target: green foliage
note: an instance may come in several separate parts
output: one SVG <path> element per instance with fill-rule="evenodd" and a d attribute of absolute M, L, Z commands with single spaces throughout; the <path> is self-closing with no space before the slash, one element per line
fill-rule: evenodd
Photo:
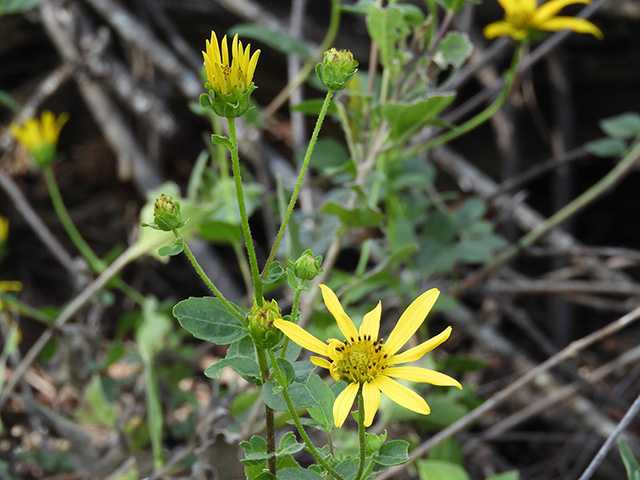
<path fill-rule="evenodd" d="M 241 37 L 255 39 L 275 50 L 287 55 L 292 53 L 298 55 L 304 59 L 309 60 L 313 58 L 313 54 L 306 46 L 303 42 L 282 30 L 263 27 L 253 24 L 245 24 L 241 25 L 237 25 L 232 29 L 234 34 L 236 33 Z"/>
<path fill-rule="evenodd" d="M 7 15 L 14 14 L 23 13 L 32 9 L 36 8 L 43 0 L 0 0 L 0 15 Z"/>
<path fill-rule="evenodd" d="M 421 480 L 471 480 L 469 475 L 463 467 L 457 464 L 440 460 L 432 460 L 418 460 L 416 463 L 418 474 Z"/>
<path fill-rule="evenodd" d="M 237 317 L 227 310 L 219 299 L 211 297 L 203 297 L 197 298 L 193 297 L 177 303 L 173 310 L 173 314 L 178 320 L 181 326 L 195 337 L 219 345 L 226 345 L 241 339 L 249 333 L 246 327 L 239 321 Z"/>
<path fill-rule="evenodd" d="M 623 157 L 630 149 L 635 144 L 640 140 L 640 114 L 636 113 L 626 113 L 603 120 L 599 123 L 600 127 L 608 137 L 589 142 L 585 146 L 588 151 L 594 155 L 601 157 Z"/>
<path fill-rule="evenodd" d="M 640 464 L 631 451 L 627 443 L 624 438 L 620 438 L 619 443 L 619 453 L 621 457 L 624 464 L 628 480 L 640 480 Z"/>
<path fill-rule="evenodd" d="M 513 471 L 506 472 L 496 475 L 490 477 L 485 480 L 519 480 L 520 476 L 519 472 L 516 470 L 511 470 Z"/>

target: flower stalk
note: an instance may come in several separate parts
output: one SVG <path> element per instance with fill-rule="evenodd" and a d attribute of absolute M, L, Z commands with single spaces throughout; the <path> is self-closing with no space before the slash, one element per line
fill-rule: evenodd
<path fill-rule="evenodd" d="M 254 290 L 254 297 L 260 307 L 262 304 L 263 288 L 262 279 L 260 275 L 255 249 L 248 219 L 244 197 L 240 167 L 235 122 L 235 117 L 228 118 L 229 134 L 229 138 L 231 142 L 232 169 L 235 185 L 236 194 L 241 221 L 241 225 L 249 260 Z"/>
<path fill-rule="evenodd" d="M 274 260 L 280 243 L 286 230 L 289 221 L 298 197 L 316 142 L 329 106 L 334 93 L 333 89 L 329 89 L 326 95 L 319 114 L 311 137 L 305 155 L 297 181 L 286 211 L 281 225 L 277 233 L 275 240 L 261 274 L 262 278 L 266 273 L 270 265 Z"/>

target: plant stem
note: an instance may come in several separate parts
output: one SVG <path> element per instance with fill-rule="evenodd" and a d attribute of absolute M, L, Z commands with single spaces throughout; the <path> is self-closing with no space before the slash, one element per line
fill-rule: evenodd
<path fill-rule="evenodd" d="M 318 117 L 316 123 L 315 127 L 308 145 L 298 179 L 286 211 L 281 225 L 261 275 L 264 276 L 275 257 L 279 245 L 291 216 L 301 188 L 312 153 L 314 148 L 324 119 L 334 92 L 331 88 L 326 95 Z"/>
<path fill-rule="evenodd" d="M 360 384 L 357 395 L 358 405 L 358 423 L 359 445 L 360 449 L 359 458 L 359 465 L 358 470 L 354 478 L 356 480 L 361 480 L 364 470 L 366 459 L 366 441 L 364 421 L 365 416 L 364 413 L 363 384 Z"/>
<path fill-rule="evenodd" d="M 585 208 L 612 187 L 636 167 L 636 163 L 640 157 L 640 142 L 637 142 L 613 169 L 599 181 L 572 201 L 525 235 L 515 244 L 511 246 L 484 266 L 480 271 L 474 273 L 465 279 L 456 291 L 458 293 L 471 287 L 484 278 L 492 271 L 512 258 L 521 250 L 528 247 L 552 229 Z"/>
<path fill-rule="evenodd" d="M 289 395 L 285 380 L 282 375 L 273 352 L 269 349 L 267 349 L 279 384 L 282 388 L 282 393 L 293 421 L 301 437 L 305 443 L 309 451 L 325 469 L 330 474 L 337 480 L 346 480 L 338 473 L 326 462 L 308 436 L 302 425 Z"/>
<path fill-rule="evenodd" d="M 250 266 L 254 289 L 254 297 L 259 307 L 262 306 L 263 298 L 263 286 L 258 267 L 257 258 L 248 220 L 243 191 L 239 160 L 235 123 L 235 118 L 228 118 L 229 135 L 232 145 L 231 153 L 232 159 L 232 168 L 235 185 L 236 194 L 240 215 L 242 229 L 246 246 Z"/>
<path fill-rule="evenodd" d="M 231 313 L 235 316 L 246 326 L 246 320 L 221 293 L 206 274 L 200 265 L 185 241 L 180 235 L 175 228 L 173 232 L 177 239 L 182 239 L 184 247 L 184 251 L 194 268 L 204 282 L 211 291 Z"/>
<path fill-rule="evenodd" d="M 277 472 L 277 459 L 275 455 L 276 450 L 275 445 L 275 423 L 273 410 L 265 404 L 265 417 L 266 431 L 267 453 L 273 453 L 275 454 L 268 459 L 269 471 L 275 476 Z M 269 376 L 269 370 L 265 353 L 265 349 L 254 343 L 255 348 L 262 376 L 263 383 L 267 383 Z M 272 364 L 277 365 L 273 356 L 270 351 L 268 352 L 271 357 Z"/>
<path fill-rule="evenodd" d="M 72 220 L 64 203 L 51 166 L 47 166 L 42 169 L 52 203 L 59 219 L 67 234 L 83 257 L 89 264 L 92 271 L 99 273 L 105 270 L 106 264 L 100 259 L 86 242 L 76 227 Z"/>
<path fill-rule="evenodd" d="M 502 89 L 495 101 L 484 110 L 466 122 L 422 144 L 416 146 L 405 151 L 402 156 L 406 158 L 414 156 L 421 152 L 427 151 L 438 146 L 446 143 L 476 128 L 494 115 L 502 106 L 506 100 L 513 84 L 516 74 L 522 48 L 521 44 L 518 44 L 514 53 L 511 65 L 505 75 L 505 82 Z"/>

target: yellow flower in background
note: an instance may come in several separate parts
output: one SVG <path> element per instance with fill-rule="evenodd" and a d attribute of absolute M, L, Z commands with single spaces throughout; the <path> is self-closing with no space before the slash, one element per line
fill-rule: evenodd
<path fill-rule="evenodd" d="M 220 93 L 229 93 L 236 89 L 244 92 L 250 88 L 261 50 L 256 50 L 250 58 L 250 43 L 245 49 L 237 34 L 233 38 L 231 51 L 232 55 L 230 60 L 227 42 L 227 35 L 224 36 L 219 47 L 216 34 L 212 30 L 210 41 L 206 40 L 206 51 L 202 52 L 204 59 L 207 79 L 212 88 Z"/>
<path fill-rule="evenodd" d="M 538 7 L 535 0 L 497 0 L 506 12 L 503 20 L 492 23 L 485 27 L 484 34 L 488 39 L 507 35 L 517 41 L 523 40 L 528 37 L 530 33 L 538 31 L 556 31 L 567 29 L 580 33 L 589 33 L 600 39 L 604 37 L 602 32 L 592 23 L 584 19 L 570 17 L 556 16 L 562 8 L 572 4 L 588 4 L 591 0 L 551 0 Z"/>
<path fill-rule="evenodd" d="M 320 285 L 325 304 L 335 319 L 346 340 L 329 339 L 324 343 L 296 324 L 279 318 L 273 324 L 298 345 L 328 358 L 312 356 L 311 360 L 315 365 L 328 369 L 334 380 L 343 380 L 349 384 L 336 399 L 333 409 L 334 421 L 337 428 L 341 428 L 361 387 L 364 400 L 364 426 L 370 426 L 379 406 L 382 392 L 397 404 L 421 414 L 429 414 L 431 410 L 421 395 L 394 380 L 394 378 L 443 386 L 453 386 L 462 388 L 458 381 L 442 373 L 415 366 L 400 366 L 406 363 L 416 361 L 449 338 L 451 327 L 427 341 L 402 353 L 397 353 L 418 329 L 437 300 L 440 291 L 431 289 L 416 299 L 404 312 L 386 341 L 378 337 L 381 315 L 381 303 L 365 315 L 358 331 L 345 312 L 334 292 L 328 286 Z"/>
<path fill-rule="evenodd" d="M 56 118 L 55 114 L 49 110 L 42 113 L 41 119 L 31 118 L 25 121 L 23 125 L 12 123 L 9 128 L 13 135 L 21 146 L 27 150 L 39 166 L 45 166 L 51 164 L 55 159 L 56 148 L 60 132 L 69 117 L 67 113 L 63 113 Z"/>

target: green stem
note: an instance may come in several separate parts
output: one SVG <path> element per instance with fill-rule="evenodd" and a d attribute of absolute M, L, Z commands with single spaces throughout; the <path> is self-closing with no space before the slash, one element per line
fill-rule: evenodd
<path fill-rule="evenodd" d="M 177 239 L 182 239 L 184 247 L 184 251 L 194 268 L 204 282 L 211 291 L 231 313 L 235 316 L 245 325 L 247 325 L 245 319 L 221 293 L 206 274 L 200 265 L 185 241 L 180 235 L 175 228 L 173 232 Z"/>
<path fill-rule="evenodd" d="M 502 89 L 495 101 L 484 110 L 463 124 L 448 131 L 438 136 L 427 142 L 416 146 L 407 150 L 403 153 L 403 157 L 408 158 L 446 143 L 476 128 L 494 115 L 502 106 L 506 100 L 513 84 L 516 74 L 522 48 L 522 44 L 518 44 L 513 57 L 511 65 L 505 75 L 505 82 Z"/>
<path fill-rule="evenodd" d="M 232 157 L 232 168 L 235 185 L 236 194 L 241 220 L 241 224 L 248 255 L 253 283 L 254 289 L 254 297 L 259 307 L 262 306 L 263 298 L 263 286 L 258 267 L 257 258 L 248 220 L 243 191 L 239 160 L 235 123 L 235 118 L 228 118 L 229 135 L 232 145 L 231 153 Z"/>
<path fill-rule="evenodd" d="M 266 431 L 267 453 L 276 453 L 275 442 L 275 423 L 273 410 L 265 404 L 265 415 Z M 269 370 L 265 353 L 265 349 L 254 343 L 255 348 L 262 376 L 263 383 L 267 383 L 269 376 Z M 277 459 L 275 454 L 268 459 L 269 470 L 271 474 L 276 475 L 277 471 Z M 272 363 L 275 364 L 275 360 L 269 350 Z"/>
<path fill-rule="evenodd" d="M 267 349 L 279 384 L 282 388 L 282 393 L 293 421 L 301 437 L 305 443 L 309 451 L 325 469 L 330 474 L 338 480 L 345 480 L 343 476 L 336 472 L 326 461 L 318 451 L 307 434 L 302 425 L 289 395 L 285 378 L 284 378 L 273 353 L 270 349 Z"/>
<path fill-rule="evenodd" d="M 272 116 L 285 102 L 294 90 L 300 87 L 315 67 L 316 63 L 321 60 L 324 53 L 331 45 L 336 37 L 338 32 L 340 20 L 340 0 L 331 0 L 330 23 L 325 36 L 318 48 L 314 56 L 303 65 L 293 80 L 287 84 L 283 90 L 277 95 L 265 109 L 263 115 L 263 121 Z"/>
<path fill-rule="evenodd" d="M 637 162 L 640 158 L 640 142 L 637 142 L 614 168 L 599 181 L 549 218 L 544 221 L 525 235 L 516 243 L 488 263 L 479 271 L 471 275 L 462 283 L 457 292 L 468 289 L 484 278 L 492 271 L 515 256 L 521 250 L 528 247 L 552 229 L 585 208 L 617 183 L 635 168 Z"/>
<path fill-rule="evenodd" d="M 291 197 L 281 225 L 269 255 L 262 272 L 263 277 L 266 273 L 268 268 L 274 259 L 281 240 L 286 230 L 287 225 L 290 219 L 300 191 L 306 172 L 310 159 L 318 137 L 321 127 L 331 101 L 334 91 L 330 88 L 326 95 L 322 106 L 304 158 L 297 182 Z"/>
<path fill-rule="evenodd" d="M 61 223 L 67 234 L 83 257 L 89 264 L 92 271 L 99 273 L 105 270 L 106 264 L 100 259 L 86 242 L 76 227 L 72 220 L 64 203 L 51 166 L 47 166 L 42 169 L 52 203 Z"/>
<path fill-rule="evenodd" d="M 364 400 L 362 391 L 363 389 L 363 384 L 360 384 L 357 395 L 358 405 L 358 428 L 360 452 L 359 457 L 359 465 L 358 470 L 354 478 L 356 480 L 361 480 L 366 461 L 366 441 L 364 421 Z"/>

